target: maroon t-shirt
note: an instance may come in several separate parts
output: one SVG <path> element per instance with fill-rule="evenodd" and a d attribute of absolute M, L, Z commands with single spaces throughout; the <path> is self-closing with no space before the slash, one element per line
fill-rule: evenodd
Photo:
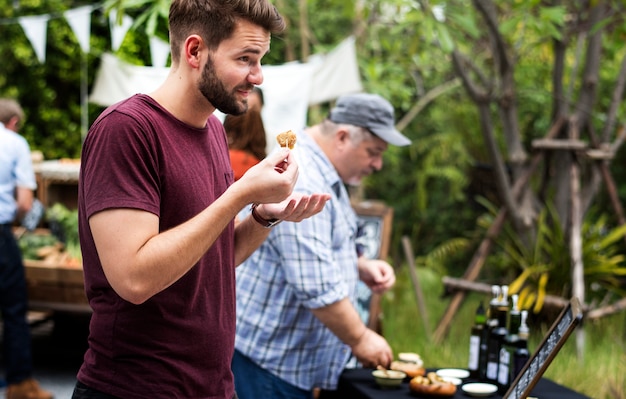
<path fill-rule="evenodd" d="M 190 271 L 171 286 L 139 306 L 121 299 L 112 289 L 103 272 L 88 224 L 88 218 L 95 213 L 109 208 L 131 208 L 144 210 L 159 215 L 161 232 L 176 226 L 196 215 L 221 195 L 233 181 L 226 138 L 222 125 L 215 116 L 210 117 L 205 128 L 199 129 L 183 124 L 147 95 L 136 95 L 107 109 L 93 124 L 83 146 L 79 187 L 79 228 L 85 278 L 85 288 L 93 314 L 90 327 L 89 347 L 78 375 L 79 380 L 90 387 L 125 399 L 142 398 L 229 398 L 234 395 L 233 380 L 230 368 L 235 333 L 234 225 L 232 221 L 212 247 Z"/>

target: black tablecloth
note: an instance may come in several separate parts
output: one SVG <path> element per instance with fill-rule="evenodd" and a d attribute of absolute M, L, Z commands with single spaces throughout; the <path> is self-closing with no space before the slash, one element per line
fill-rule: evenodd
<path fill-rule="evenodd" d="M 410 393 L 408 382 L 404 382 L 402 386 L 397 389 L 381 389 L 376 383 L 372 375 L 372 370 L 364 369 L 352 369 L 344 371 L 340 378 L 339 385 L 337 391 L 330 392 L 326 391 L 322 392 L 320 399 L 384 399 L 419 398 L 419 396 Z M 530 395 L 541 399 L 589 399 L 588 397 L 553 382 L 543 377 L 537 384 Z M 459 385 L 457 392 L 453 398 L 464 399 L 470 398 L 461 390 Z M 502 395 L 494 394 L 490 399 L 501 399 Z"/>

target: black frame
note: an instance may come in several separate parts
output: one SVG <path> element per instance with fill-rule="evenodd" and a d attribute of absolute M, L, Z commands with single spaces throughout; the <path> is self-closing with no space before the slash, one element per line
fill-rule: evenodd
<path fill-rule="evenodd" d="M 577 325 L 581 322 L 583 316 L 580 304 L 576 297 L 572 297 L 567 305 L 561 312 L 535 351 L 533 355 L 527 362 L 508 390 L 503 396 L 503 399 L 522 399 L 527 398 L 550 364 Z"/>

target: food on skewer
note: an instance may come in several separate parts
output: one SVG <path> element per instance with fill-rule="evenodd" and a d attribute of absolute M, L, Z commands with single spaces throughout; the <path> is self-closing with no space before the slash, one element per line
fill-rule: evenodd
<path fill-rule="evenodd" d="M 278 134 L 276 138 L 278 143 L 281 147 L 288 147 L 289 149 L 293 149 L 295 145 L 297 139 L 296 138 L 296 134 L 291 130 L 289 130 Z"/>

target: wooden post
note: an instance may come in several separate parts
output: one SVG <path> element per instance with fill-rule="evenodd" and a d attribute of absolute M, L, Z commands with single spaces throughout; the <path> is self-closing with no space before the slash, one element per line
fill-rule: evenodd
<path fill-rule="evenodd" d="M 410 273 L 419 310 L 422 317 L 422 321 L 426 332 L 429 336 L 431 332 L 427 310 L 425 303 L 423 294 L 415 266 L 414 256 L 410 240 L 407 236 L 402 236 L 402 242 Z"/>

